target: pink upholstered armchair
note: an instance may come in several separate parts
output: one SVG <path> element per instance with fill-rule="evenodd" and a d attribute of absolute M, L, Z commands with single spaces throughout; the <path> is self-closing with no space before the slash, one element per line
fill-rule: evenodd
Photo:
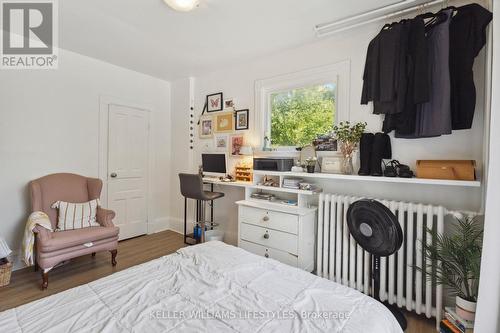
<path fill-rule="evenodd" d="M 116 262 L 119 228 L 114 226 L 112 220 L 115 215 L 114 211 L 98 208 L 97 213 L 97 221 L 101 226 L 65 231 L 53 232 L 38 225 L 35 230 L 36 234 L 36 255 L 35 268 L 41 267 L 43 280 L 42 289 L 48 288 L 48 269 L 65 260 L 88 254 L 94 256 L 97 251 L 111 251 L 112 266 L 116 266 Z M 62 201 L 74 203 L 83 203 L 100 197 L 102 186 L 102 180 L 84 177 L 74 174 L 60 173 L 50 175 L 31 181 L 30 188 L 32 211 L 43 211 L 49 216 L 53 230 L 57 229 L 57 209 L 51 208 L 52 204 L 57 201 Z"/>

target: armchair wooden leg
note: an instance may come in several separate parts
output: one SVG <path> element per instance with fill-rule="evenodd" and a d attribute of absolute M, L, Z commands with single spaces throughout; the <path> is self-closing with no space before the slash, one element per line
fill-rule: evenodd
<path fill-rule="evenodd" d="M 111 255 L 112 266 L 116 266 L 117 262 L 116 263 L 117 250 L 115 249 L 116 250 L 112 250 L 110 251 Z"/>
<path fill-rule="evenodd" d="M 48 272 L 44 272 L 44 270 L 40 271 L 42 272 L 42 278 L 43 280 L 41 288 L 42 290 L 47 289 L 48 285 Z"/>
<path fill-rule="evenodd" d="M 96 252 L 93 252 L 92 255 L 92 257 L 95 257 L 96 256 Z"/>

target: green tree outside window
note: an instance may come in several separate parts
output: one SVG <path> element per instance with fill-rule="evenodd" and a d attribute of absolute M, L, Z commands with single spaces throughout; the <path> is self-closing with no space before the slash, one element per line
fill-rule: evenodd
<path fill-rule="evenodd" d="M 335 95 L 336 85 L 332 83 L 301 88 L 283 92 L 272 93 L 270 97 L 271 115 L 271 134 L 270 132 L 272 146 L 304 146 L 310 144 L 319 135 L 330 133 L 333 129 L 336 111 L 335 104 Z"/>

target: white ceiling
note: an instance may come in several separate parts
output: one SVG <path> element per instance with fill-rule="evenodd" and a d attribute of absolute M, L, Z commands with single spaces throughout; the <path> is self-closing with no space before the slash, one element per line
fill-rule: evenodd
<path fill-rule="evenodd" d="M 233 64 L 317 40 L 313 28 L 317 24 L 345 17 L 400 1 L 395 0 L 201 0 L 201 7 L 189 13 L 179 13 L 172 10 L 164 4 L 163 0 L 59 0 L 59 33 L 60 47 L 143 73 L 168 80 L 202 73 Z"/>

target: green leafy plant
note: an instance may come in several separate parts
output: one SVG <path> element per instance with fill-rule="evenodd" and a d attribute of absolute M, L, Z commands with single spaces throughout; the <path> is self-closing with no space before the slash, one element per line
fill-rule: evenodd
<path fill-rule="evenodd" d="M 349 121 L 341 122 L 333 127 L 333 132 L 338 141 L 345 142 L 358 143 L 367 125 L 367 122 L 359 122 L 352 126 Z"/>
<path fill-rule="evenodd" d="M 419 271 L 424 273 L 428 279 L 436 278 L 436 282 L 449 288 L 452 293 L 468 301 L 475 302 L 477 301 L 483 233 L 483 228 L 476 218 L 466 217 L 456 217 L 456 222 L 450 234 L 438 234 L 436 229 L 427 229 L 427 233 L 428 237 L 432 237 L 433 241 L 430 245 L 422 242 L 427 269 L 416 267 Z M 441 261 L 439 265 L 435 265 L 437 261 Z"/>
<path fill-rule="evenodd" d="M 341 153 L 346 157 L 350 157 L 357 146 L 364 131 L 366 127 L 367 123 L 365 122 L 359 122 L 351 126 L 350 121 L 342 122 L 334 126 L 333 131 L 335 138 L 339 141 Z"/>
<path fill-rule="evenodd" d="M 317 161 L 317 157 L 310 157 L 305 160 L 307 166 L 315 166 Z"/>

